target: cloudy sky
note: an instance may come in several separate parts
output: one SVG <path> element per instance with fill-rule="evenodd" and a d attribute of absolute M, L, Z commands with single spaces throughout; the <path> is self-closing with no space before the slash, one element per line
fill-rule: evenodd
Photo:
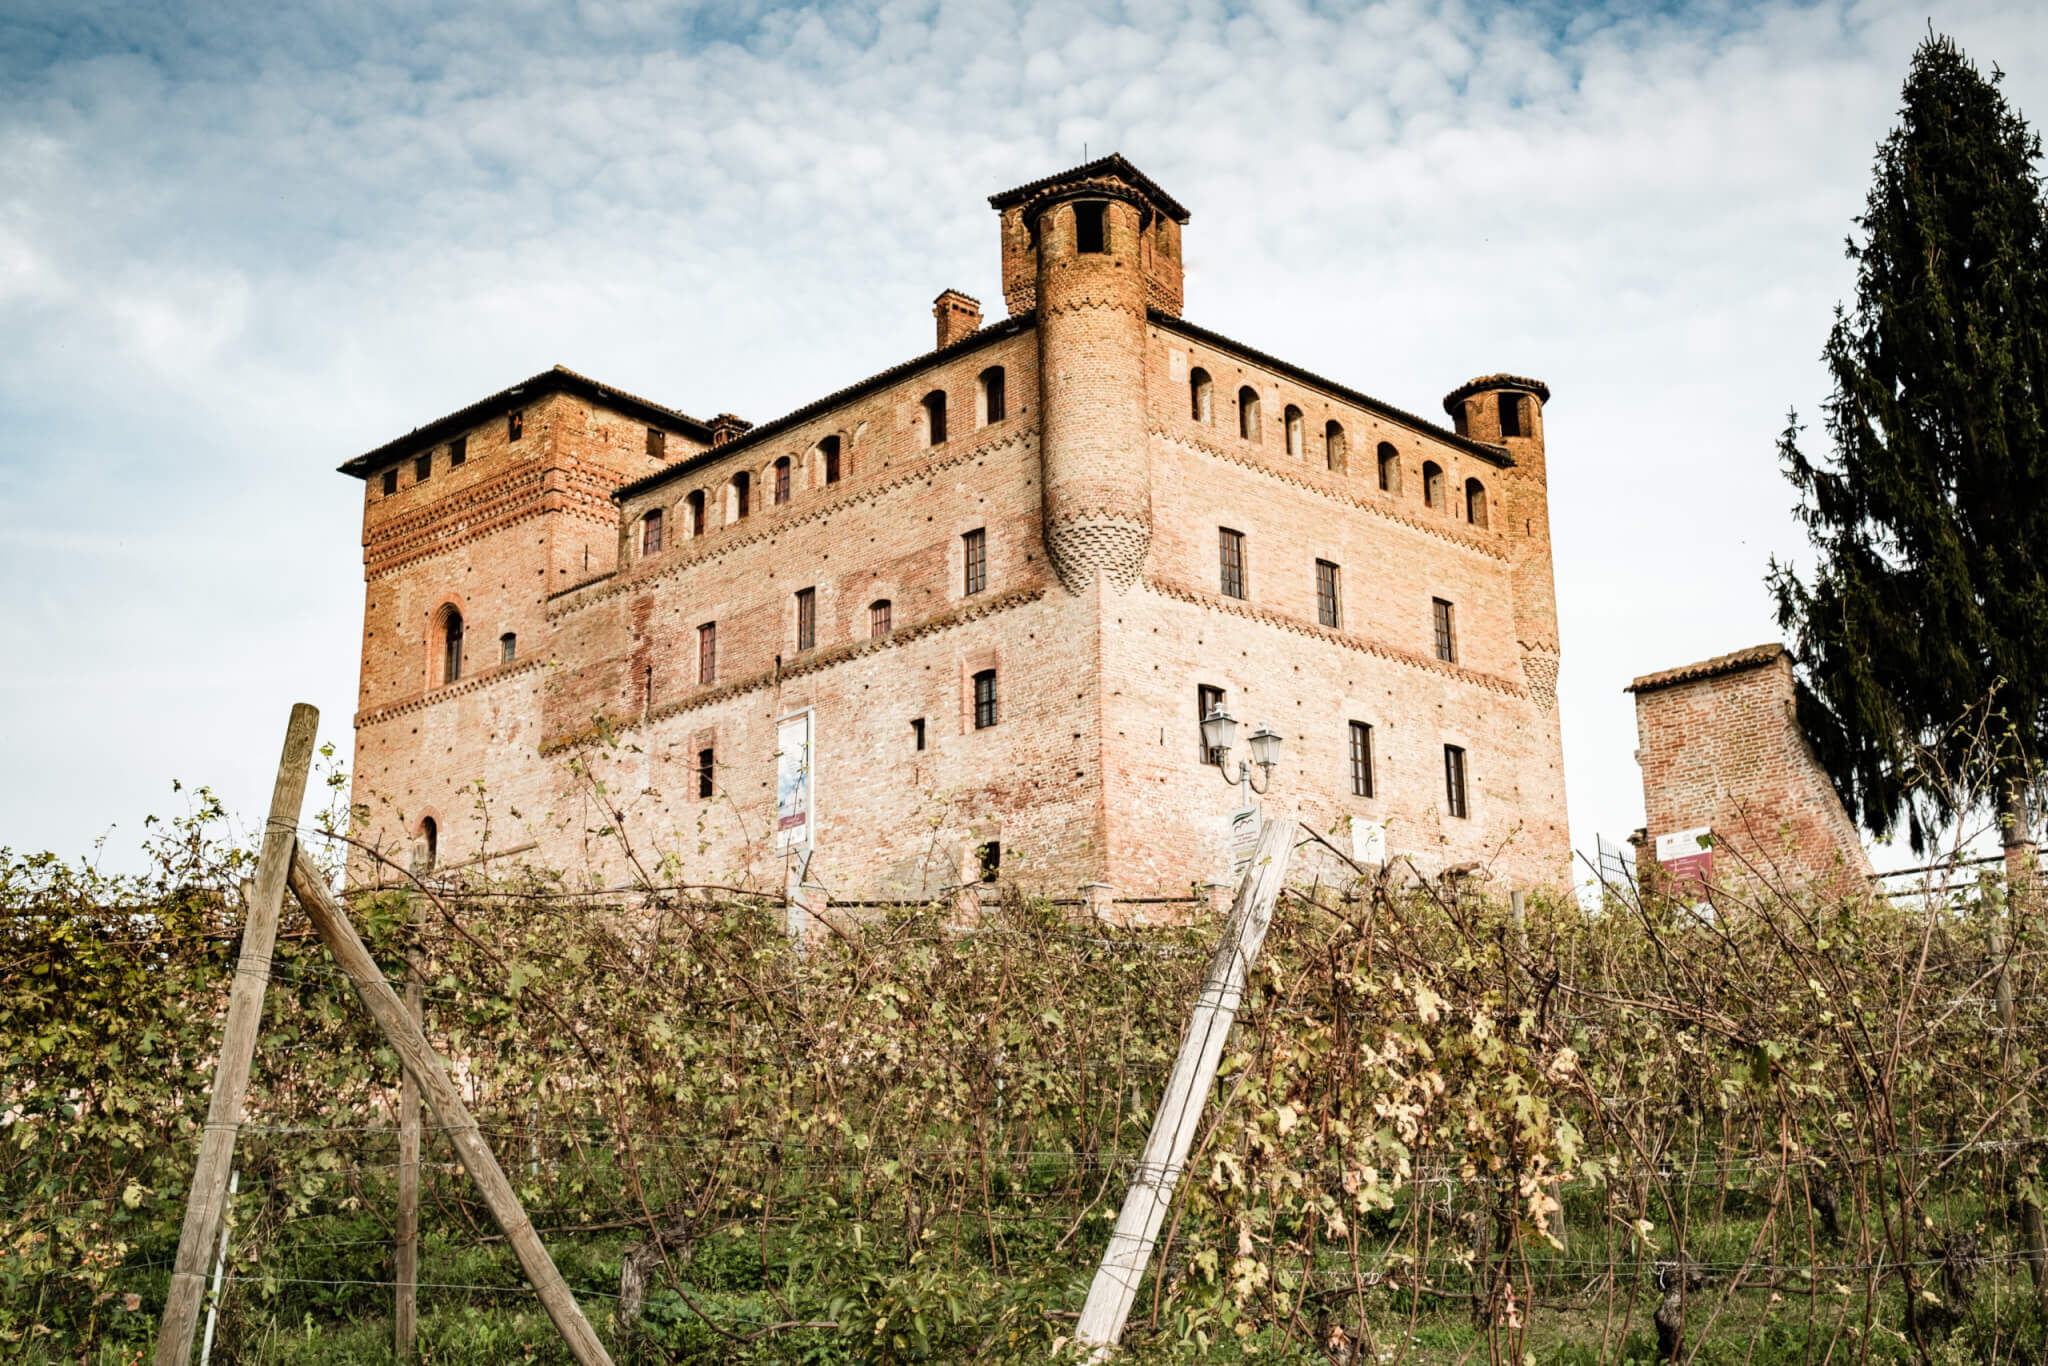
<path fill-rule="evenodd" d="M 0 18 L 0 693 L 0 844 L 129 859 L 144 813 L 179 810 L 170 781 L 213 784 L 245 818 L 260 818 L 288 703 L 313 700 L 344 755 L 350 744 L 361 600 L 358 487 L 335 464 L 557 361 L 691 412 L 765 419 L 931 346 L 930 298 L 951 285 L 1001 307 L 991 192 L 1120 149 L 1191 208 L 1187 317 L 1420 413 L 1467 376 L 1504 369 L 1545 378 L 1565 662 L 1562 689 L 1574 842 L 1624 835 L 1642 819 L 1629 677 L 1774 637 L 1762 578 L 1768 556 L 1802 549 L 1772 446 L 1788 407 L 1813 413 L 1826 388 L 1817 357 L 1833 305 L 1853 287 L 1842 251 L 1915 43 L 1931 22 L 2008 75 L 2007 93 L 2026 114 L 2048 118 L 2048 22 L 2026 4 L 1940 0 L 1706 5 L 1159 3 L 608 4 L 212 3 L 187 7 L 11 0 Z"/>

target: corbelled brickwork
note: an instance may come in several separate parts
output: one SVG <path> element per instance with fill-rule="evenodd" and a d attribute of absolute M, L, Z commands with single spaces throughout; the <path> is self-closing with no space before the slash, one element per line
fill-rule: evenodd
<path fill-rule="evenodd" d="M 1286 740 L 1267 804 L 1346 840 L 1369 823 L 1424 872 L 1476 862 L 1521 885 L 1567 877 L 1568 853 L 1555 696 L 1558 659 L 1538 382 L 1499 375 L 1456 391 L 1464 436 L 1180 320 L 1182 207 L 1115 156 L 998 197 L 1008 320 L 980 328 L 972 299 L 949 290 L 934 305 L 940 348 L 771 422 L 699 421 L 557 369 L 348 463 L 366 481 L 364 673 L 354 780 L 370 839 L 403 861 L 422 855 L 430 831 L 441 866 L 509 850 L 585 881 L 782 882 L 774 834 L 777 722 L 808 711 L 815 733 L 816 854 L 809 875 L 842 901 L 931 894 L 999 862 L 1000 877 L 1064 897 L 1101 883 L 1126 900 L 1188 896 L 1226 872 L 1225 815 L 1237 799 L 1198 745 L 1197 689 L 1216 689 L 1245 729 L 1270 723 Z M 462 656 L 451 682 L 448 630 L 459 614 Z"/>
<path fill-rule="evenodd" d="M 1638 853 L 1639 872 L 1655 875 L 1658 838 L 1697 829 L 1711 830 L 1711 883 L 1732 885 L 1754 880 L 1861 888 L 1873 871 L 1854 825 L 1814 754 L 1796 715 L 1796 684 L 1790 654 L 1779 644 L 1767 644 L 1635 679 L 1629 688 L 1635 699 L 1647 823 Z M 1685 841 L 1684 857 L 1696 857 L 1697 841 Z"/>

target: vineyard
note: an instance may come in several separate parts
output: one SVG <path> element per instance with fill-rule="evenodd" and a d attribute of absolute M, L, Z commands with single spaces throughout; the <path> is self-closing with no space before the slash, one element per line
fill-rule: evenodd
<path fill-rule="evenodd" d="M 1310 836 L 1297 856 L 1123 1345 L 1131 1361 L 1710 1363 L 2042 1360 L 2041 1161 L 2029 1100 L 2042 1094 L 2044 929 L 1977 878 L 1943 895 L 1819 901 L 1761 886 L 1698 906 L 1615 890 L 1596 908 L 1534 897 L 1519 914 L 1484 887 L 1356 868 Z M 590 1321 L 619 1361 L 1046 1361 L 1067 1344 L 1218 934 L 1212 917 L 1169 928 L 1114 928 L 1011 891 L 968 915 L 958 902 L 867 911 L 792 948 L 781 898 L 685 887 L 586 891 L 532 871 L 511 877 L 453 875 L 351 902 L 351 915 L 388 976 L 420 982 L 427 1030 Z M 137 1362 L 155 1338 L 207 1100 L 252 854 L 221 843 L 217 809 L 159 830 L 152 876 L 117 878 L 43 856 L 0 861 L 0 1356 L 33 1362 Z M 239 1145 L 211 1359 L 274 1364 L 390 1360 L 399 1063 L 295 904 L 287 902 Z M 472 1185 L 430 1119 L 424 1144 L 419 1346 L 439 1364 L 568 1360 Z"/>

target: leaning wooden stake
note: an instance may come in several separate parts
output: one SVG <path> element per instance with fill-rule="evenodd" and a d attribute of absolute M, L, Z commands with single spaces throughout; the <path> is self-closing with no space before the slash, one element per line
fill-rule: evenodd
<path fill-rule="evenodd" d="M 1180 1051 L 1117 1222 L 1080 1316 L 1074 1340 L 1096 1360 L 1105 1359 L 1120 1337 L 1198 1127 L 1232 1025 L 1284 883 L 1298 829 L 1294 821 L 1268 820 L 1264 825 L 1190 1019 Z"/>
<path fill-rule="evenodd" d="M 484 1139 L 441 1060 L 433 1052 L 421 1028 L 382 975 L 339 902 L 303 850 L 293 858 L 290 885 L 343 972 L 352 979 L 365 1006 L 423 1092 L 428 1107 L 450 1138 L 541 1301 L 580 1366 L 611 1366 L 611 1359 L 540 1241 L 505 1174 Z"/>
<path fill-rule="evenodd" d="M 416 1336 L 421 1138 L 421 1092 L 409 1068 L 400 1076 L 396 1230 L 394 1254 L 396 1287 L 394 1314 L 395 1356 L 400 1363 L 412 1360 Z M 408 951 L 404 1005 L 412 1019 L 424 1027 L 422 976 L 425 966 L 416 952 Z"/>
<path fill-rule="evenodd" d="M 302 702 L 292 709 L 279 766 L 252 894 L 249 899 L 210 1104 L 155 1351 L 154 1366 L 184 1366 L 189 1359 L 205 1288 L 205 1275 L 219 1229 L 256 1039 L 260 1025 L 283 892 L 296 845 L 297 825 L 317 736 L 318 709 Z"/>

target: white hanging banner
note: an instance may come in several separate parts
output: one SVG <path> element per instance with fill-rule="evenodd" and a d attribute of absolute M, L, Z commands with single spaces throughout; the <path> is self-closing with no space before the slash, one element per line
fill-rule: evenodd
<path fill-rule="evenodd" d="M 815 829 L 812 712 L 807 710 L 780 720 L 777 727 L 776 822 L 776 847 L 780 849 L 807 846 L 812 842 Z"/>

